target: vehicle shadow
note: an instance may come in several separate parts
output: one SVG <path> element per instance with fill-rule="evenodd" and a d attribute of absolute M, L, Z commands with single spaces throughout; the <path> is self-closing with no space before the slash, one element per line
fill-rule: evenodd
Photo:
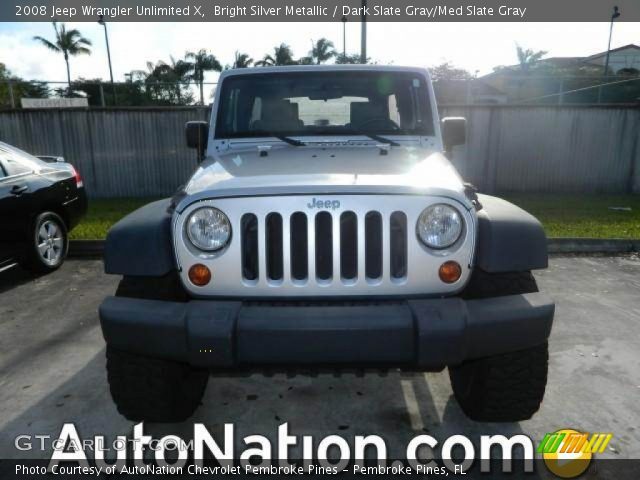
<path fill-rule="evenodd" d="M 43 274 L 37 274 L 24 269 L 18 265 L 13 267 L 0 273 L 0 294 L 37 279 L 43 276 Z"/>
<path fill-rule="evenodd" d="M 388 459 L 405 458 L 407 443 L 417 435 L 430 434 L 440 443 L 435 450 L 436 457 L 443 441 L 451 435 L 464 434 L 475 444 L 480 435 L 496 434 L 511 435 L 522 432 L 519 424 L 480 424 L 468 420 L 460 410 L 448 389 L 448 379 L 444 374 L 392 373 L 386 376 L 368 375 L 360 377 L 354 375 L 306 377 L 300 376 L 288 378 L 284 375 L 236 377 L 212 376 L 201 405 L 192 418 L 185 422 L 172 424 L 145 423 L 144 433 L 158 439 L 168 434 L 177 435 L 187 441 L 192 440 L 194 423 L 203 423 L 220 447 L 224 445 L 224 424 L 233 424 L 235 457 L 248 448 L 242 439 L 249 435 L 263 435 L 271 441 L 274 457 L 277 453 L 278 428 L 288 428 L 288 434 L 298 437 L 298 445 L 289 448 L 289 459 L 303 458 L 302 436 L 312 436 L 315 450 L 320 440 L 330 435 L 339 435 L 352 446 L 356 435 L 378 435 L 386 442 Z M 14 392 L 4 392 L 10 396 L 9 405 L 24 405 L 23 409 L 6 409 L 4 415 L 17 414 L 12 418 L 1 418 L 0 458 L 51 458 L 50 446 L 44 451 L 18 451 L 13 444 L 17 435 L 50 435 L 56 439 L 64 423 L 73 423 L 82 439 L 91 439 L 96 435 L 104 435 L 108 446 L 119 435 L 133 436 L 133 424 L 119 415 L 111 399 L 106 378 L 104 349 L 101 349 L 65 382 L 49 390 L 43 385 L 37 386 L 40 398 L 34 401 L 13 381 Z M 419 458 L 429 458 L 429 452 L 418 451 Z M 374 449 L 367 451 L 367 458 L 376 458 Z"/>

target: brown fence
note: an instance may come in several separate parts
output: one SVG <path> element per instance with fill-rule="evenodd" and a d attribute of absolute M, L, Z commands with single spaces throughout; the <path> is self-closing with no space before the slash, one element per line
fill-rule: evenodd
<path fill-rule="evenodd" d="M 475 184 L 483 191 L 602 192 L 640 192 L 640 108 L 618 106 L 604 107 L 492 106 L 440 107 L 441 116 L 466 116 L 469 126 L 468 143 L 454 151 L 454 162 L 465 179 Z M 172 194 L 178 185 L 185 181 L 196 166 L 195 153 L 185 147 L 184 122 L 208 118 L 208 109 L 201 107 L 169 108 L 94 109 L 82 110 L 19 110 L 0 112 L 0 140 L 17 146 L 35 154 L 62 155 L 82 172 L 90 196 L 97 197 L 163 196 Z"/>

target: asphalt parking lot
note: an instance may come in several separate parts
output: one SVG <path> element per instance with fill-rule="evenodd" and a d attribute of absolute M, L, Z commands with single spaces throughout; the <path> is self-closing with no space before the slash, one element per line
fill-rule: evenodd
<path fill-rule="evenodd" d="M 145 431 L 157 437 L 171 432 L 190 439 L 194 422 L 203 422 L 214 435 L 221 435 L 223 423 L 234 422 L 237 437 L 258 433 L 275 439 L 278 425 L 288 421 L 291 434 L 322 437 L 335 433 L 349 439 L 356 435 L 377 434 L 386 440 L 390 455 L 401 455 L 409 439 L 425 431 L 440 440 L 457 433 L 469 435 L 525 433 L 536 440 L 562 427 L 591 432 L 613 432 L 613 438 L 604 458 L 640 458 L 640 257 L 632 255 L 615 257 L 553 257 L 549 269 L 536 275 L 541 289 L 547 292 L 557 301 L 557 312 L 550 343 L 550 369 L 546 397 L 540 412 L 528 421 L 510 424 L 481 424 L 467 420 L 454 401 L 446 372 L 424 375 L 391 373 L 385 377 L 346 375 L 338 378 L 328 375 L 288 378 L 281 374 L 270 378 L 257 375 L 245 378 L 211 378 L 202 404 L 190 423 L 163 425 L 146 424 Z M 99 260 L 69 260 L 58 273 L 36 278 L 18 269 L 0 274 L 0 458 L 50 458 L 50 452 L 16 452 L 14 438 L 22 434 L 57 436 L 64 422 L 73 422 L 84 439 L 99 434 L 114 439 L 117 434 L 130 434 L 132 424 L 118 414 L 110 398 L 105 371 L 104 348 L 96 311 L 102 298 L 113 293 L 119 278 L 104 275 Z"/>

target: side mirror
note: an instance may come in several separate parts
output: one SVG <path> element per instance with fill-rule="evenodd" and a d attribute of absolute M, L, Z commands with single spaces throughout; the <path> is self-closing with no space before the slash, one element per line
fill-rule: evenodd
<path fill-rule="evenodd" d="M 466 119 L 462 117 L 447 117 L 442 120 L 441 130 L 444 147 L 446 152 L 450 152 L 452 148 L 457 145 L 463 145 L 466 141 Z"/>
<path fill-rule="evenodd" d="M 185 123 L 185 131 L 187 146 L 198 150 L 198 159 L 201 160 L 204 158 L 204 154 L 207 147 L 208 135 L 208 129 L 209 131 L 208 123 L 204 121 L 190 121 Z"/>

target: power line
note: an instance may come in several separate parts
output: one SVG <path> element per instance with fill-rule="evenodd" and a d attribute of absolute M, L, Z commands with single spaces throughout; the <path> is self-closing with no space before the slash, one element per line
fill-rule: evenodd
<path fill-rule="evenodd" d="M 592 89 L 598 88 L 629 82 L 636 81 L 640 80 L 640 77 L 634 78 L 612 82 L 599 84 L 572 90 L 560 92 L 543 96 L 530 98 L 531 99 L 520 100 L 520 102 L 527 102 L 549 98 L 569 94 Z"/>

